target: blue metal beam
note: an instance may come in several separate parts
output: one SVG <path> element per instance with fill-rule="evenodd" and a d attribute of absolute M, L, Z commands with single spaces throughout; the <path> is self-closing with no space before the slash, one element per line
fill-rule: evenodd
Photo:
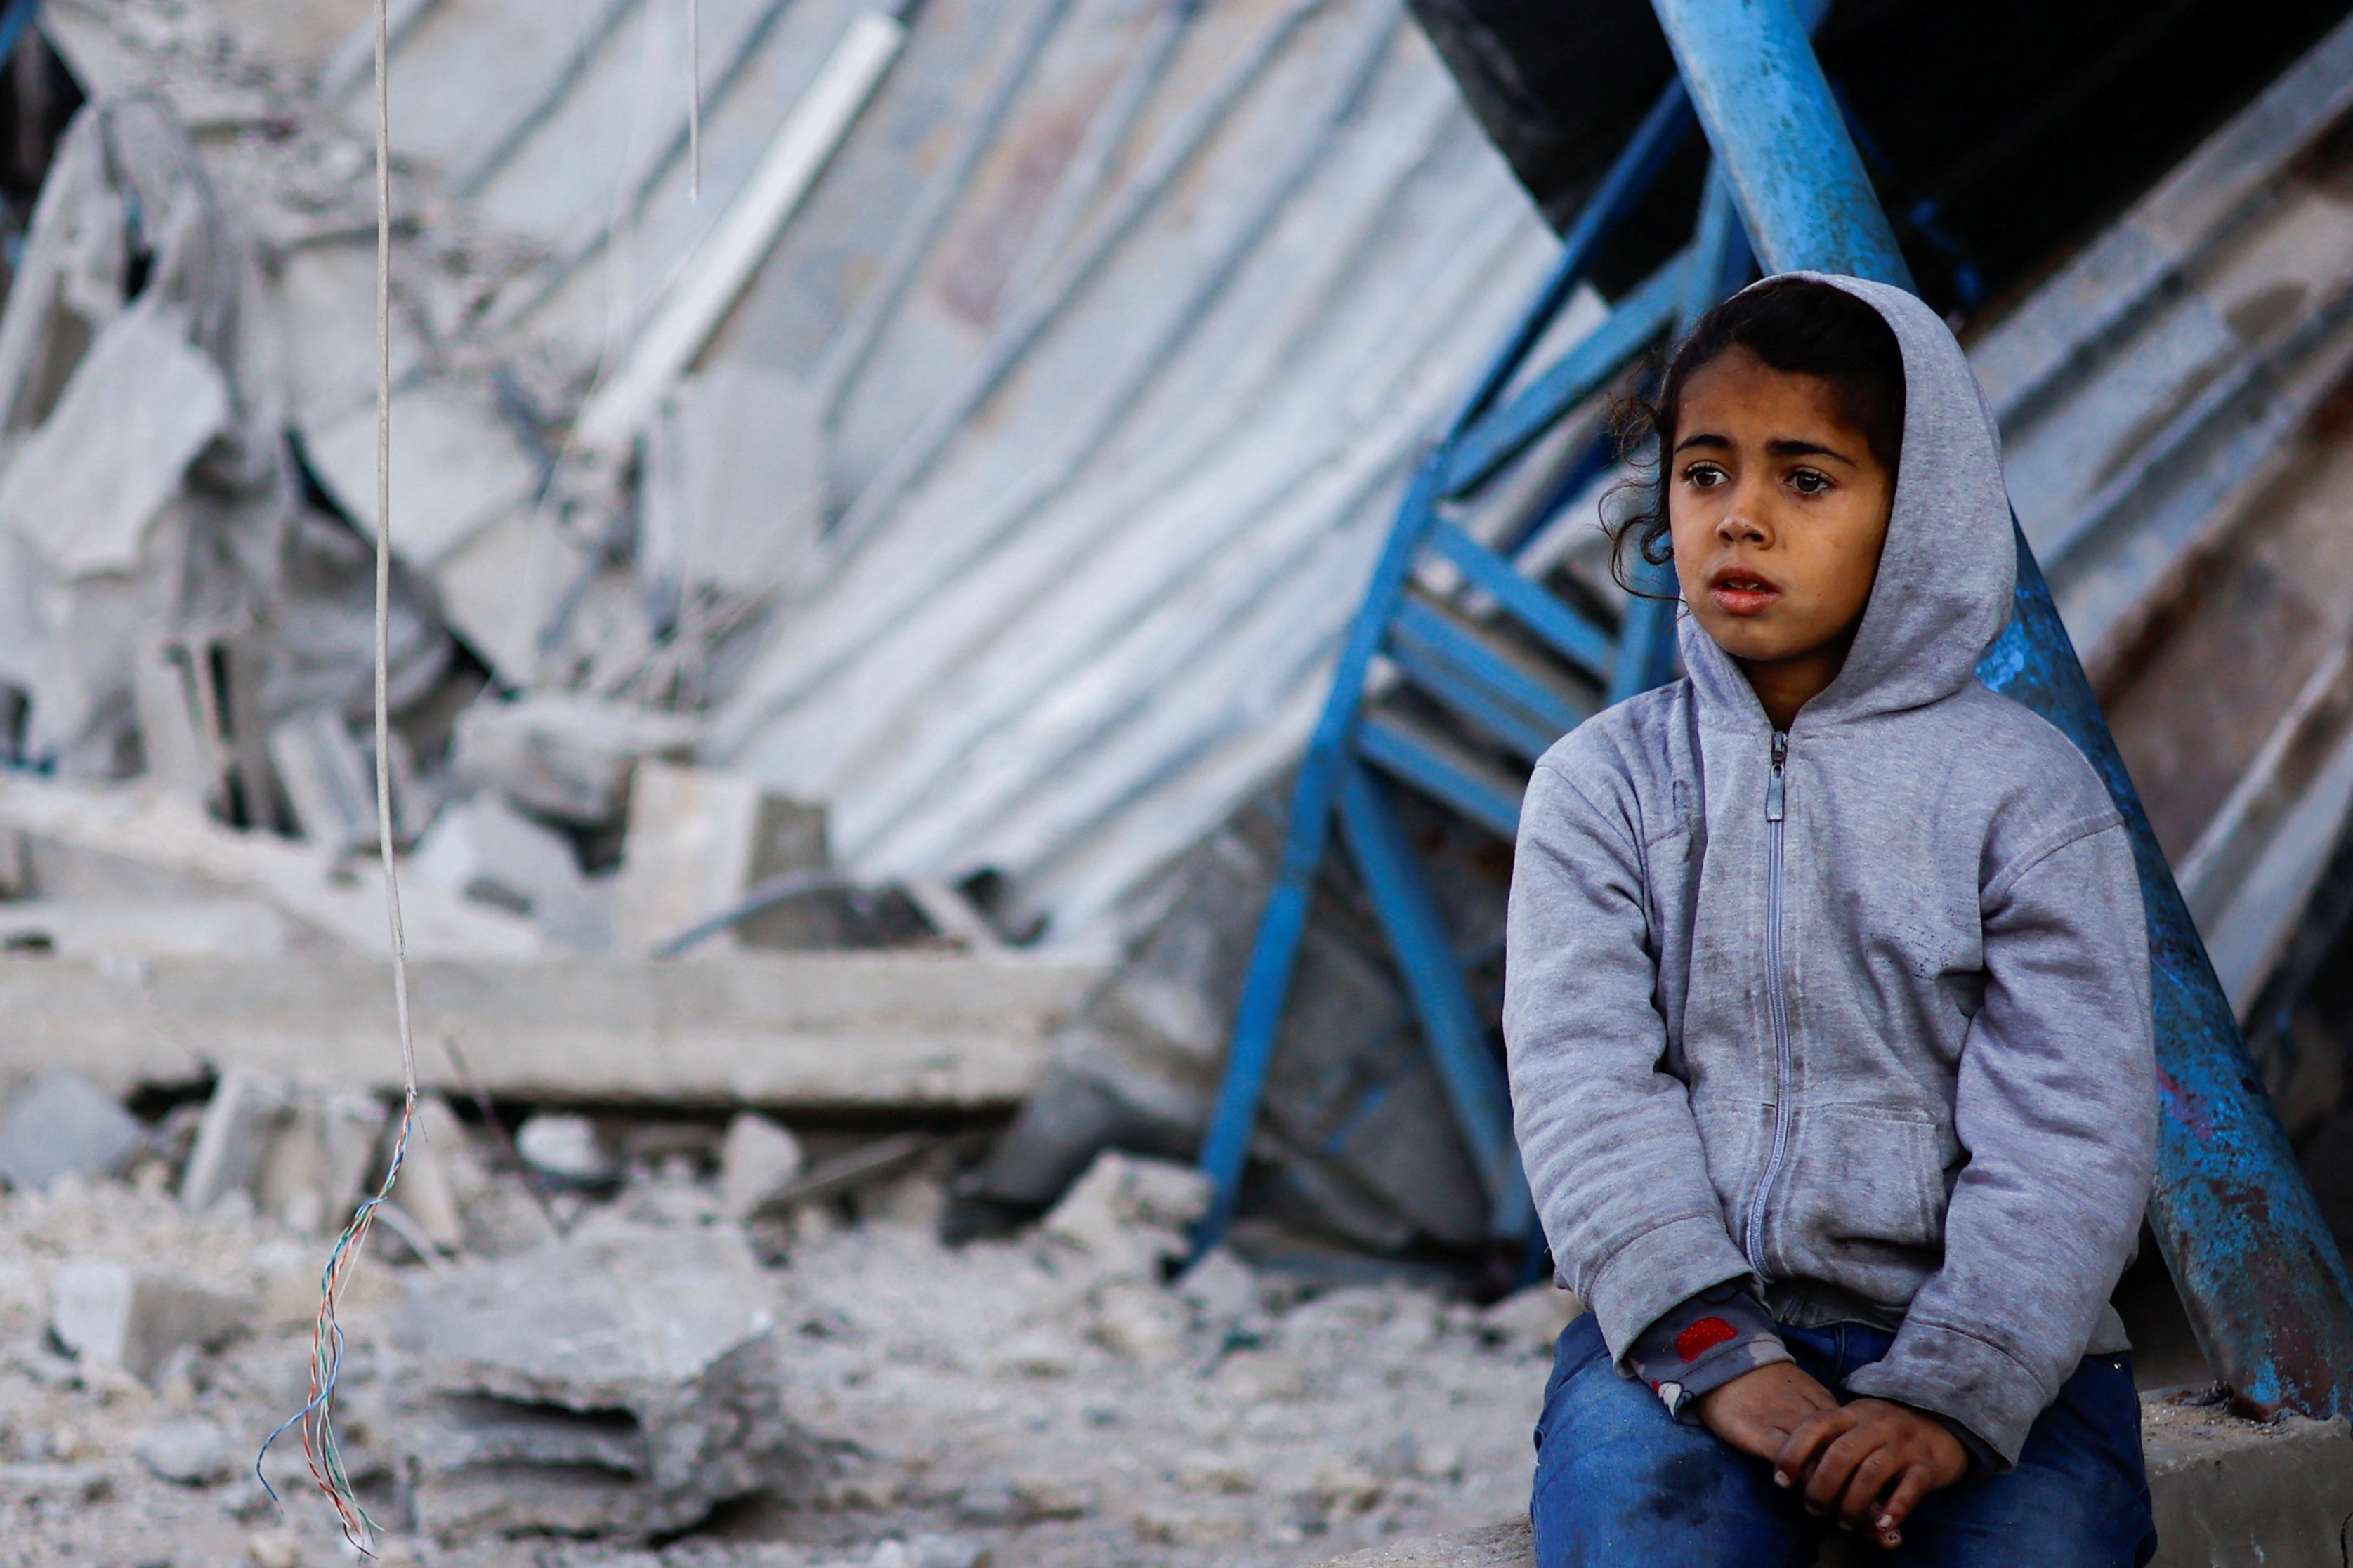
<path fill-rule="evenodd" d="M 1233 1210 L 1312 900 L 1314 880 L 1328 843 L 1341 776 L 1357 731 L 1366 678 L 1433 520 L 1442 447 L 1417 467 L 1399 508 L 1396 522 L 1342 646 L 1327 699 L 1310 742 L 1293 793 L 1291 820 L 1272 890 L 1261 918 L 1223 1079 L 1198 1163 L 1214 1187 L 1211 1206 L 1195 1231 L 1197 1249 L 1206 1250 L 1224 1235 Z"/>
<path fill-rule="evenodd" d="M 1526 1233 L 1533 1208 L 1517 1155 L 1507 1088 L 1463 976 L 1462 964 L 1383 787 L 1357 763 L 1347 764 L 1339 790 L 1342 827 L 1396 958 L 1460 1125 L 1481 1131 L 1471 1140 L 1471 1152 L 1492 1200 L 1491 1235 L 1515 1239 Z"/>
<path fill-rule="evenodd" d="M 1516 620 L 1574 665 L 1599 679 L 1604 678 L 1615 657 L 1612 641 L 1598 626 L 1519 572 L 1511 563 L 1451 524 L 1441 521 L 1433 527 L 1429 543 Z"/>
<path fill-rule="evenodd" d="M 2161 1108 L 2158 1172 L 2149 1215 L 2210 1365 L 2245 1397 L 2320 1416 L 2353 1414 L 2353 1284 L 2250 1059 L 2230 1008 L 2022 532 L 2014 620 L 1980 666 L 1980 678 L 2067 732 L 2099 772 L 2131 830 L 2149 929 Z M 1652 0 L 1758 253 L 1771 271 L 1808 268 L 1912 285 L 1807 37 L 1787 0 Z"/>

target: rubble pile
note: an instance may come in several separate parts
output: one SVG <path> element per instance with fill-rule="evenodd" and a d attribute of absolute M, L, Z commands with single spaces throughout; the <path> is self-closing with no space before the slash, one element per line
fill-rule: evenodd
<path fill-rule="evenodd" d="M 1038 1226 L 954 1250 L 935 1238 L 946 1171 L 936 1138 L 864 1138 L 744 1115 L 728 1125 L 540 1114 L 513 1140 L 428 1098 L 396 1202 L 405 1223 L 379 1230 L 347 1300 L 339 1430 L 386 1563 L 472 1568 L 949 1568 L 1308 1563 L 1398 1533 L 1461 1529 L 1514 1510 L 1524 1492 L 1543 1359 L 1568 1309 L 1558 1291 L 1533 1290 L 1486 1310 L 1391 1277 L 1350 1283 L 1261 1270 L 1223 1248 L 1173 1282 L 1166 1273 L 1207 1194 L 1188 1168 L 1107 1153 Z M 302 1405 L 324 1239 L 285 1193 L 303 1177 L 347 1206 L 342 1167 L 290 1151 L 320 1148 L 332 1097 L 299 1084 L 239 1079 L 146 1126 L 132 1153 L 92 1139 L 75 1167 L 0 1196 L 0 1560 L 324 1568 L 346 1556 L 290 1441 L 268 1463 L 287 1508 L 272 1508 L 250 1469 L 263 1436 Z M 554 1171 L 586 1148 L 604 1159 L 595 1177 Z"/>
<path fill-rule="evenodd" d="M 559 1243 L 462 1269 L 413 1289 L 400 1312 L 400 1342 L 433 1394 L 400 1435 L 418 1528 L 438 1536 L 536 1530 L 565 1533 L 662 1534 L 702 1521 L 717 1503 L 778 1485 L 797 1444 L 780 1407 L 771 1289 L 739 1232 L 714 1226 Z"/>
<path fill-rule="evenodd" d="M 90 97 L 62 131 L 0 317 L 0 761 L 100 794 L 127 789 L 232 828 L 300 841 L 322 879 L 348 878 L 375 846 L 372 550 L 377 524 L 374 219 L 366 142 L 327 93 L 299 37 L 257 35 L 183 0 L 99 6 L 64 0 L 24 47 L 58 54 Z M 403 165 L 396 177 L 389 756 L 396 834 L 432 928 L 441 904 L 508 920 L 501 952 L 645 956 L 780 877 L 826 868 L 824 816 L 695 763 L 710 706 L 726 695 L 731 648 L 755 640 L 784 579 L 771 556 L 809 529 L 818 452 L 764 422 L 780 393 L 745 372 L 709 386 L 658 386 L 640 423 L 591 447 L 567 433 L 598 372 L 593 353 L 495 322 L 484 308 L 532 258 L 477 226 L 441 174 Z M 0 942 L 79 958 L 205 952 L 251 957 L 375 940 L 317 917 L 281 884 L 90 885 L 75 868 L 33 864 L 1 888 Z M 839 875 L 816 875 L 697 934 L 699 956 L 749 946 L 963 945 L 987 929 L 955 893 L 927 889 L 920 900 L 854 887 Z M 41 836 L 34 806 L 0 798 L 0 826 Z M 181 921 L 142 920 L 135 911 L 172 899 Z"/>

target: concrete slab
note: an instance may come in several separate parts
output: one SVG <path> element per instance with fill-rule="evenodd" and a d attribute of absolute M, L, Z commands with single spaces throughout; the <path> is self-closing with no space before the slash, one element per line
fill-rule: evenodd
<path fill-rule="evenodd" d="M 400 1315 L 399 1341 L 417 1359 L 422 1401 L 399 1422 L 396 1439 L 409 1458 L 419 1525 L 446 1540 L 483 1531 L 665 1532 L 696 1522 L 717 1502 L 772 1485 L 801 1442 L 779 1403 L 773 1289 L 738 1230 L 714 1227 L 578 1240 L 466 1269 L 412 1289 Z"/>
<path fill-rule="evenodd" d="M 2342 1418 L 2323 1423 L 2291 1415 L 2268 1424 L 2242 1420 L 2219 1409 L 2176 1405 L 2152 1396 L 2143 1401 L 2143 1434 L 2160 1544 L 2149 1568 L 2344 1568 L 2353 1536 L 2353 1431 Z M 1461 1534 L 1388 1544 L 1330 1561 L 1318 1568 L 1535 1568 L 1529 1524 L 1521 1517 Z M 1823 1554 L 1820 1568 L 1840 1568 L 1874 1557 L 1835 1539 Z"/>
<path fill-rule="evenodd" d="M 332 936 L 357 952 L 384 955 L 389 948 L 381 872 L 365 859 L 345 868 L 307 847 L 264 832 L 241 832 L 215 821 L 188 802 L 132 788 L 69 786 L 16 773 L 0 782 L 0 827 L 91 856 L 110 858 L 202 889 L 256 896 L 311 930 Z M 542 938 L 531 922 L 512 914 L 405 881 L 402 900 L 408 952 L 413 959 L 441 957 L 524 959 L 545 951 Z"/>
<path fill-rule="evenodd" d="M 438 1040 L 453 1038 L 483 1089 L 516 1100 L 752 1105 L 781 1110 L 881 1107 L 969 1110 L 1010 1106 L 1030 1092 L 1047 1067 L 1049 1039 L 1102 973 L 1099 964 L 1075 959 L 913 952 L 752 954 L 702 963 L 583 960 L 479 963 L 415 961 L 411 975 L 420 1073 L 428 1089 L 469 1092 Z M 396 1089 L 399 1057 L 388 974 L 381 964 L 159 958 L 135 966 L 0 958 L 0 1075 L 32 1075 L 65 1058 L 109 1094 L 242 1067 L 332 1089 Z"/>
<path fill-rule="evenodd" d="M 218 1343 L 250 1321 L 251 1304 L 118 1262 L 76 1259 L 60 1265 L 52 1280 L 50 1328 L 57 1340 L 84 1363 L 117 1368 L 142 1379 L 150 1378 L 174 1351 L 185 1345 L 207 1346 Z"/>
<path fill-rule="evenodd" d="M 0 1175 L 13 1187 L 44 1189 L 63 1174 L 100 1175 L 117 1170 L 145 1141 L 145 1128 L 116 1101 L 69 1068 L 57 1068 L 41 1075 L 12 1103 L 0 1125 Z"/>

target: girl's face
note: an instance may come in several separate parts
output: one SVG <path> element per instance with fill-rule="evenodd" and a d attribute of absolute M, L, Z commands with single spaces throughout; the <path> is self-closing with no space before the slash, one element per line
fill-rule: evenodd
<path fill-rule="evenodd" d="M 1778 727 L 1786 727 L 1796 710 L 1834 680 L 1867 605 L 1889 521 L 1894 475 L 1873 456 L 1863 434 L 1841 418 L 1829 384 L 1819 377 L 1775 371 L 1746 348 L 1734 347 L 1691 375 L 1682 391 L 1672 452 L 1664 455 L 1663 472 L 1675 564 L 1684 601 L 1707 634 L 1741 665 Z"/>

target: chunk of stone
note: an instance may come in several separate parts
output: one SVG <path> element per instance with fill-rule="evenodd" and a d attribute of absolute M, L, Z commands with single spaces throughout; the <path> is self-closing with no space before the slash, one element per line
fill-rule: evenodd
<path fill-rule="evenodd" d="M 519 1129 L 516 1141 L 517 1153 L 533 1169 L 563 1182 L 592 1185 L 610 1181 L 618 1174 L 618 1163 L 588 1118 L 573 1115 L 541 1113 L 529 1117 Z"/>
<path fill-rule="evenodd" d="M 278 724 L 269 734 L 267 750 L 297 825 L 307 841 L 330 856 L 343 856 L 373 842 L 376 836 L 375 781 L 364 753 L 339 713 L 320 709 Z"/>
<path fill-rule="evenodd" d="M 650 579 L 675 593 L 708 589 L 754 596 L 780 587 L 799 569 L 816 544 L 822 521 L 825 473 L 821 454 L 822 401 L 797 378 L 733 360 L 679 383 L 649 432 L 638 562 Z"/>
<path fill-rule="evenodd" d="M 217 1424 L 201 1416 L 188 1416 L 151 1428 L 136 1444 L 135 1454 L 158 1477 L 187 1487 L 211 1485 L 228 1479 L 234 1467 L 227 1436 Z"/>
<path fill-rule="evenodd" d="M 224 1074 L 200 1121 L 181 1188 L 182 1205 L 192 1212 L 207 1211 L 232 1194 L 243 1194 L 256 1207 L 301 1232 L 316 1235 L 340 1228 L 358 1201 L 387 1117 L 385 1107 L 370 1096 L 292 1084 L 272 1076 L 241 1068 Z"/>
<path fill-rule="evenodd" d="M 1235 1254 L 1223 1245 L 1211 1249 L 1188 1268 L 1177 1283 L 1178 1296 L 1211 1324 L 1229 1324 L 1259 1311 L 1261 1306 L 1257 1277 Z"/>
<path fill-rule="evenodd" d="M 683 761 L 701 729 L 696 721 L 680 715 L 658 713 L 570 693 L 545 692 L 508 701 L 479 700 L 458 718 L 450 763 L 461 784 L 497 791 L 522 808 L 586 828 L 618 825 L 629 798 L 630 781 L 640 758 Z"/>
<path fill-rule="evenodd" d="M 484 387 L 430 379 L 404 389 L 394 396 L 393 421 L 402 438 L 395 443 L 391 479 L 395 551 L 409 564 L 427 567 L 449 555 L 496 519 L 529 500 L 540 483 L 540 471 Z M 373 406 L 362 405 L 311 434 L 307 453 L 322 484 L 346 515 L 373 536 L 377 503 L 377 418 Z"/>
<path fill-rule="evenodd" d="M 16 1188 L 45 1189 L 61 1175 L 108 1175 L 120 1169 L 145 1141 L 144 1126 L 112 1099 L 69 1068 L 58 1068 L 38 1076 L 0 1120 L 0 1175 Z"/>
<path fill-rule="evenodd" d="M 1148 1368 L 1166 1365 L 1180 1356 L 1184 1348 L 1185 1311 L 1176 1297 L 1158 1286 L 1133 1279 L 1117 1279 L 1105 1283 L 1095 1303 L 1091 1336 L 1109 1349 Z"/>
<path fill-rule="evenodd" d="M 749 1111 L 737 1114 L 728 1124 L 720 1153 L 721 1211 L 733 1220 L 745 1220 L 784 1192 L 803 1172 L 806 1161 L 801 1143 L 787 1129 L 765 1117 Z"/>
<path fill-rule="evenodd" d="M 1187 1228 L 1206 1214 L 1211 1193 L 1208 1179 L 1193 1167 L 1108 1151 L 1101 1154 L 1041 1223 L 1045 1236 L 1076 1249 L 1106 1273 L 1156 1279 L 1164 1266 L 1184 1258 L 1190 1249 Z"/>
<path fill-rule="evenodd" d="M 297 1091 L 255 1182 L 252 1194 L 260 1211 L 276 1216 L 295 1231 L 316 1236 L 339 1231 L 356 1206 L 386 1120 L 385 1108 L 368 1095 Z"/>
<path fill-rule="evenodd" d="M 399 1315 L 398 1341 L 415 1360 L 419 1399 L 397 1436 L 416 1475 L 416 1511 L 420 1525 L 448 1541 L 489 1531 L 544 1531 L 644 1536 L 675 1531 L 701 1520 L 719 1502 L 773 1486 L 802 1449 L 781 1407 L 770 1288 L 739 1230 L 714 1227 L 605 1235 L 464 1268 L 413 1289 Z"/>
<path fill-rule="evenodd" d="M 283 953 L 292 940 L 292 925 L 282 913 L 259 900 L 233 898 L 148 900 L 58 899 L 46 898 L 0 903 L 0 942 L 17 948 L 44 946 L 57 957 L 103 962 L 110 958 L 274 958 Z"/>
<path fill-rule="evenodd" d="M 64 577 L 126 571 L 137 563 L 146 531 L 175 491 L 189 463 L 227 422 L 229 392 L 216 363 L 188 343 L 192 329 L 184 310 L 151 298 L 151 302 L 124 311 L 107 324 L 72 374 L 50 415 L 18 449 L 0 478 L 0 523 L 24 538 Z"/>
<path fill-rule="evenodd" d="M 549 937 L 581 952 L 597 952 L 609 946 L 609 926 L 569 844 L 560 834 L 525 816 L 495 796 L 481 795 L 445 810 L 426 835 L 412 861 L 412 875 L 418 883 L 532 917 Z"/>
<path fill-rule="evenodd" d="M 822 811 L 766 794 L 755 782 L 741 775 L 648 761 L 638 763 L 632 777 L 623 863 L 615 894 L 616 951 L 647 955 L 670 938 L 738 901 L 756 882 L 793 871 L 821 868 L 827 859 Z M 817 945 L 828 925 L 824 911 L 803 904 L 778 907 L 754 918 L 765 926 L 769 946 Z M 744 944 L 741 931 L 731 928 L 695 946 L 693 956 L 721 955 Z"/>
<path fill-rule="evenodd" d="M 2353 1514 L 2353 1437 L 2343 1416 L 2320 1422 L 2292 1415 L 2262 1424 L 2232 1416 L 2225 1409 L 2186 1407 L 2151 1397 L 2143 1401 L 2143 1439 L 2160 1547 L 2159 1563 L 2263 1563 L 2268 1568 L 2316 1568 L 2343 1563 L 2344 1524 Z"/>
<path fill-rule="evenodd" d="M 399 1201 L 416 1221 L 426 1239 L 439 1251 L 455 1251 L 464 1243 L 466 1207 L 489 1185 L 489 1174 L 464 1125 L 442 1098 L 429 1094 L 420 1098 L 399 1184 Z"/>
<path fill-rule="evenodd" d="M 146 1380 L 184 1344 L 209 1348 L 223 1342 L 250 1318 L 249 1303 L 183 1281 L 112 1261 L 77 1259 L 60 1265 L 52 1282 L 50 1328 L 57 1341 L 86 1365 L 115 1369 Z"/>
<path fill-rule="evenodd" d="M 193 1213 L 205 1212 L 232 1192 L 251 1193 L 290 1113 L 290 1087 L 272 1076 L 244 1068 L 232 1068 L 222 1076 L 205 1110 L 181 1184 L 182 1206 Z"/>

